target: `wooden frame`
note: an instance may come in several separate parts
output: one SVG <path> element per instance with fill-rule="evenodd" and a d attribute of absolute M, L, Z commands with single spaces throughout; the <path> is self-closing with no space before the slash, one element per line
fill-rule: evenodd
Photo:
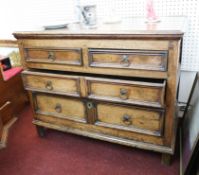
<path fill-rule="evenodd" d="M 190 94 L 183 118 L 182 131 L 181 129 L 182 138 L 181 142 L 182 146 L 181 159 L 181 174 L 186 175 L 188 175 L 192 173 L 192 168 L 197 155 L 199 152 L 199 104 L 199 71 L 196 75 Z"/>

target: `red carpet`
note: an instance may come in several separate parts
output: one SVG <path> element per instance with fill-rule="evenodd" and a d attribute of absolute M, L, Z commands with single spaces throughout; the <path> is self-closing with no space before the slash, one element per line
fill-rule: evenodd
<path fill-rule="evenodd" d="M 141 150 L 96 140 L 74 135 L 51 130 L 48 130 L 46 138 L 38 138 L 34 125 L 31 124 L 32 116 L 32 112 L 28 106 L 20 115 L 19 119 L 13 126 L 9 136 L 8 145 L 6 149 L 0 150 L 0 175 L 178 175 L 179 163 L 178 158 L 174 158 L 172 165 L 168 167 L 161 164 L 160 158 L 160 154 L 148 151 Z"/>

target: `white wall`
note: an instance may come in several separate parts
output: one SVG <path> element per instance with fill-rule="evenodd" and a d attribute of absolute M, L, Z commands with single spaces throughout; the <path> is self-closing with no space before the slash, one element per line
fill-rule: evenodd
<path fill-rule="evenodd" d="M 54 23 L 58 21 L 63 22 L 74 20 L 76 16 L 75 15 L 75 10 L 76 0 L 21 0 L 3 0 L 5 1 L 0 1 L 0 39 L 14 39 L 12 35 L 13 31 L 35 30 L 39 30 L 43 29 L 42 26 Z"/>
<path fill-rule="evenodd" d="M 193 83 L 196 73 L 197 72 L 185 71 L 181 71 L 180 79 L 179 94 L 178 101 L 181 102 L 186 103 L 189 97 L 190 91 L 192 87 Z"/>

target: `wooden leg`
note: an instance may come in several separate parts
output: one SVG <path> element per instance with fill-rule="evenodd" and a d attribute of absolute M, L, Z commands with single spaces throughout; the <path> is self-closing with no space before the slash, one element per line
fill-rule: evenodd
<path fill-rule="evenodd" d="M 161 160 L 162 164 L 169 166 L 170 164 L 171 166 L 172 155 L 168 154 L 164 154 L 163 152 L 162 157 L 162 162 Z"/>
<path fill-rule="evenodd" d="M 11 127 L 17 120 L 17 119 L 18 118 L 14 117 L 3 126 L 1 135 L 0 140 L 0 149 L 3 148 L 5 148 L 7 143 L 9 131 Z"/>
<path fill-rule="evenodd" d="M 40 126 L 36 126 L 37 132 L 40 137 L 45 137 L 46 134 L 45 129 L 44 127 Z"/>

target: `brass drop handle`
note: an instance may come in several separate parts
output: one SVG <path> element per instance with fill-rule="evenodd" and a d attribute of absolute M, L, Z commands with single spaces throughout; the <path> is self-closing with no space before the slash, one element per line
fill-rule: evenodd
<path fill-rule="evenodd" d="M 122 58 L 120 63 L 125 67 L 126 67 L 130 66 L 129 56 L 127 55 L 122 55 Z"/>
<path fill-rule="evenodd" d="M 131 116 L 130 116 L 126 114 L 125 113 L 122 117 L 122 119 L 123 123 L 127 125 L 131 125 L 132 124 L 132 120 Z"/>
<path fill-rule="evenodd" d="M 45 89 L 52 90 L 53 90 L 52 82 L 51 81 L 47 81 L 45 87 L 47 88 Z"/>
<path fill-rule="evenodd" d="M 55 111 L 58 113 L 61 113 L 62 112 L 62 108 L 61 104 L 57 103 L 55 107 Z"/>
<path fill-rule="evenodd" d="M 54 61 L 55 60 L 55 56 L 54 52 L 50 51 L 48 54 L 48 59 Z"/>
<path fill-rule="evenodd" d="M 123 101 L 124 100 L 128 99 L 128 89 L 122 88 L 120 90 L 120 97 Z"/>

